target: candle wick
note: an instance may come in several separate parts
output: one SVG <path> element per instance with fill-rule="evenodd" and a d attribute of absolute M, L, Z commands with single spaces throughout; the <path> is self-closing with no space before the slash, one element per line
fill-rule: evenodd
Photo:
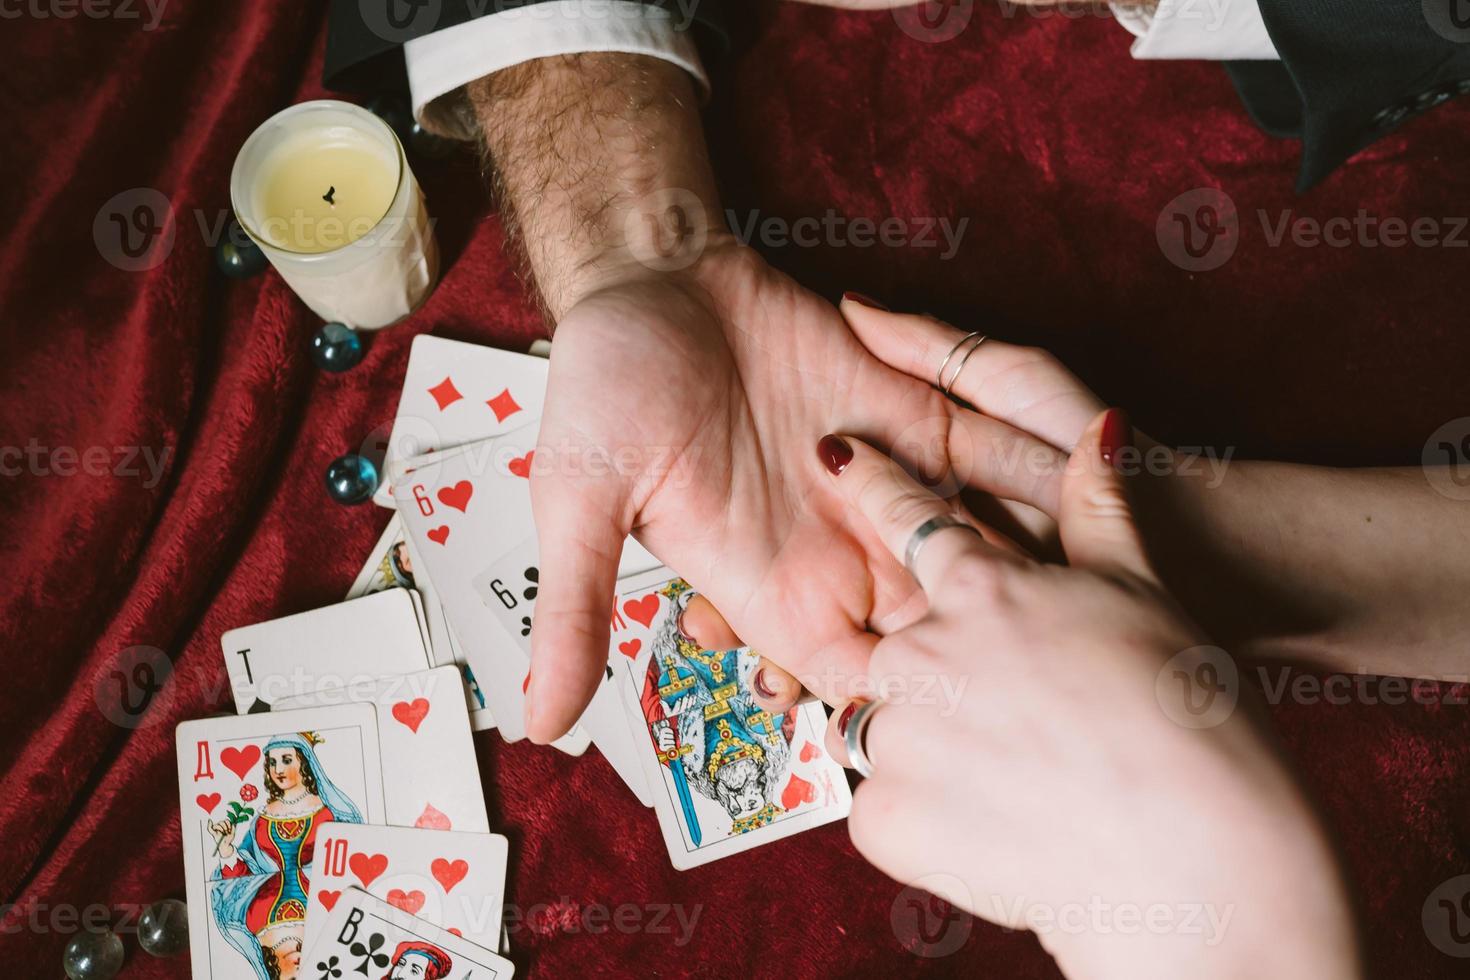
<path fill-rule="evenodd" d="M 330 206 L 335 207 L 334 197 L 336 192 L 335 186 L 334 185 L 329 188 L 328 194 L 323 195 L 323 200 L 327 202 Z"/>

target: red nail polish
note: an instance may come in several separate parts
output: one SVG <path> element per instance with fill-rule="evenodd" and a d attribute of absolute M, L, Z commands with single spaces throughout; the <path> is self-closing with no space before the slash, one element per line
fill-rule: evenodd
<path fill-rule="evenodd" d="M 847 291 L 842 298 L 846 301 L 852 301 L 868 308 L 886 312 L 890 312 L 889 307 L 874 299 L 856 291 Z"/>
<path fill-rule="evenodd" d="M 846 706 L 838 719 L 837 725 L 839 736 L 845 737 L 847 726 L 852 716 L 855 712 L 858 706 L 857 702 L 853 701 Z"/>
<path fill-rule="evenodd" d="M 531 680 L 531 673 L 528 671 L 522 686 L 523 695 L 527 693 Z"/>
<path fill-rule="evenodd" d="M 764 672 L 764 666 L 758 668 L 752 680 L 752 684 L 760 696 L 767 699 L 774 699 L 776 694 L 765 681 Z"/>
<path fill-rule="evenodd" d="M 834 475 L 840 475 L 853 460 L 853 451 L 850 445 L 842 438 L 834 434 L 827 434 L 818 442 L 818 454 L 827 470 Z"/>
<path fill-rule="evenodd" d="M 1115 457 L 1122 448 L 1132 445 L 1133 437 L 1132 427 L 1125 411 L 1118 408 L 1111 408 L 1108 412 L 1104 420 L 1100 437 L 1100 451 L 1103 461 L 1110 465 L 1115 465 Z"/>

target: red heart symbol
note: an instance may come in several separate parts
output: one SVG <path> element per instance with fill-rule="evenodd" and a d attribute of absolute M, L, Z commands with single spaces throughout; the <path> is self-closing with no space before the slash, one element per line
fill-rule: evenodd
<path fill-rule="evenodd" d="M 626 600 L 624 604 L 624 611 L 627 616 L 646 627 L 650 626 L 659 609 L 659 597 L 656 593 L 652 593 L 639 600 Z"/>
<path fill-rule="evenodd" d="M 473 485 L 467 480 L 462 480 L 454 486 L 439 489 L 437 493 L 438 499 L 446 506 L 465 512 L 472 496 L 474 491 Z"/>
<path fill-rule="evenodd" d="M 523 478 L 529 478 L 531 466 L 534 455 L 534 451 L 528 453 L 523 457 L 511 460 L 508 466 L 509 472 L 516 476 Z"/>
<path fill-rule="evenodd" d="M 443 546 L 446 542 L 450 533 L 450 528 L 446 525 L 432 529 L 427 532 L 427 537 L 432 541 Z"/>
<path fill-rule="evenodd" d="M 215 807 L 221 802 L 221 793 L 200 794 L 196 798 L 196 802 L 207 814 L 212 812 Z"/>
<path fill-rule="evenodd" d="M 364 853 L 355 853 L 349 857 L 349 867 L 352 872 L 361 882 L 363 886 L 367 887 L 386 870 L 389 862 L 387 856 L 382 854 L 368 855 Z"/>
<path fill-rule="evenodd" d="M 223 765 L 232 771 L 241 779 L 245 779 L 248 772 L 259 760 L 261 755 L 260 747 L 254 745 L 247 745 L 242 749 L 231 746 L 227 746 L 220 751 L 220 759 Z"/>
<path fill-rule="evenodd" d="M 637 639 L 619 643 L 619 651 L 630 659 L 635 659 L 641 647 L 641 640 Z"/>
<path fill-rule="evenodd" d="M 449 830 L 453 828 L 449 818 L 430 804 L 426 804 L 425 809 L 415 822 L 414 827 L 441 830 Z"/>
<path fill-rule="evenodd" d="M 793 774 L 782 794 L 782 805 L 788 811 L 794 810 L 802 804 L 811 802 L 816 799 L 816 787 L 811 783 Z"/>
<path fill-rule="evenodd" d="M 821 757 L 823 753 L 814 742 L 809 742 L 803 746 L 799 757 L 802 762 L 808 762 Z"/>
<path fill-rule="evenodd" d="M 391 712 L 393 717 L 416 734 L 422 721 L 430 711 L 430 702 L 422 697 L 410 702 L 400 702 L 393 705 Z"/>
<path fill-rule="evenodd" d="M 431 863 L 431 874 L 440 884 L 446 894 L 457 884 L 465 878 L 469 871 L 468 862 L 462 859 L 451 861 L 441 858 L 436 858 Z"/>
<path fill-rule="evenodd" d="M 423 907 L 425 900 L 424 892 L 417 890 L 406 892 L 396 888 L 390 890 L 385 898 L 388 903 L 410 914 L 415 914 Z"/>
<path fill-rule="evenodd" d="M 334 907 L 341 894 L 340 890 L 334 891 L 323 890 L 318 893 L 318 897 L 325 909 L 330 912 Z"/>

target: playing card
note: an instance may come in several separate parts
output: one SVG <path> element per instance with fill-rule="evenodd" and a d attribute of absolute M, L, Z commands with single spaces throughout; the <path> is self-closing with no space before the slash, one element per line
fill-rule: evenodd
<path fill-rule="evenodd" d="M 800 704 L 782 716 L 772 716 L 757 705 L 748 684 L 759 657 L 748 648 L 705 652 L 678 632 L 678 616 L 693 594 L 686 582 L 664 569 L 635 577 L 623 583 L 614 619 L 611 662 L 625 710 L 638 729 L 639 755 L 652 790 L 654 806 L 674 868 L 685 870 L 846 817 L 852 803 L 844 772 L 823 750 L 826 713 L 819 703 Z"/>
<path fill-rule="evenodd" d="M 192 975 L 220 980 L 258 980 L 269 975 L 296 976 L 304 938 L 304 919 L 319 830 L 327 826 L 382 821 L 384 812 L 376 713 L 371 705 L 342 706 L 185 722 L 175 729 L 180 811 L 189 917 Z"/>
<path fill-rule="evenodd" d="M 425 335 L 415 338 L 396 415 L 385 451 L 385 479 L 373 498 L 380 506 L 391 507 L 402 463 L 425 453 L 453 448 L 507 432 L 542 414 L 548 370 L 547 359 Z"/>
<path fill-rule="evenodd" d="M 220 639 L 238 714 L 267 712 L 278 699 L 373 678 L 422 670 L 431 666 L 412 598 L 406 590 L 394 589 L 348 602 L 226 632 Z"/>
<path fill-rule="evenodd" d="M 377 710 L 387 825 L 487 833 L 490 828 L 460 675 L 452 665 L 431 670 L 370 680 L 278 701 L 276 709 L 350 703 L 373 704 Z"/>
<path fill-rule="evenodd" d="M 324 827 L 317 839 L 318 859 L 306 916 L 306 947 L 311 948 L 345 889 L 357 887 L 393 906 L 443 928 L 456 930 L 465 939 L 487 949 L 495 949 L 501 937 L 508 845 L 505 837 L 487 833 L 442 832 L 410 828 L 346 825 Z"/>
<path fill-rule="evenodd" d="M 436 667 L 455 663 L 463 676 L 472 729 L 481 732 L 495 727 L 493 716 L 486 706 L 478 685 L 450 629 L 437 594 L 421 562 L 415 559 L 412 545 L 405 534 L 400 516 L 395 512 L 345 598 L 350 600 L 394 588 L 409 590 L 418 596 L 427 635 L 431 661 Z"/>
<path fill-rule="evenodd" d="M 424 921 L 357 888 L 347 888 L 341 894 L 302 962 L 307 969 L 302 975 L 313 980 L 330 980 L 358 975 L 378 980 L 507 980 L 515 969 L 509 961 L 440 927 Z"/>

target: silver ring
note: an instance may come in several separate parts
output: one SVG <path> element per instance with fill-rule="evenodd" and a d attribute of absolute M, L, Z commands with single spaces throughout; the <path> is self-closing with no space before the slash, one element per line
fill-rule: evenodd
<path fill-rule="evenodd" d="M 987 338 L 976 330 L 964 336 L 953 346 L 942 361 L 937 372 L 936 386 L 947 394 L 952 388 L 969 357 Z M 960 352 L 961 348 L 974 339 L 974 344 L 965 355 L 948 384 L 944 380 L 947 367 L 955 356 Z"/>
<path fill-rule="evenodd" d="M 965 353 L 958 363 L 948 384 L 941 389 L 946 396 L 952 396 L 953 390 L 967 363 L 970 358 L 988 338 L 982 335 Z"/>
<path fill-rule="evenodd" d="M 859 705 L 850 719 L 844 734 L 844 743 L 854 769 L 865 778 L 870 778 L 873 774 L 874 770 L 865 748 L 866 729 L 877 710 L 884 702 L 874 700 Z"/>
<path fill-rule="evenodd" d="M 905 550 L 904 565 L 917 582 L 916 563 L 923 545 L 934 533 L 949 528 L 959 528 L 972 532 L 983 540 L 983 536 L 974 526 L 949 515 L 943 515 L 927 520 L 916 529 L 908 540 Z"/>

